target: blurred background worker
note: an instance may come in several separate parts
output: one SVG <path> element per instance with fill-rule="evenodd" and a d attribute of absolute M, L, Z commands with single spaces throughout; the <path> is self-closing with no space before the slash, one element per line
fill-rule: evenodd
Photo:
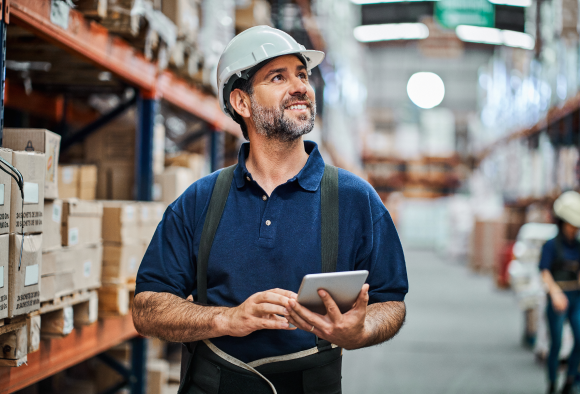
<path fill-rule="evenodd" d="M 579 280 L 580 264 L 580 244 L 576 238 L 577 233 L 580 226 L 580 193 L 569 191 L 562 194 L 554 203 L 554 209 L 558 222 L 558 233 L 556 237 L 546 242 L 543 246 L 540 267 L 543 279 L 548 289 L 548 300 L 547 313 L 551 342 L 550 350 L 547 362 L 549 382 L 548 393 L 555 393 L 557 385 L 557 376 L 564 323 L 567 318 L 572 328 L 574 337 L 574 347 L 568 361 L 568 371 L 566 381 L 561 393 L 572 393 L 575 378 L 578 373 L 578 368 L 580 361 L 580 284 Z"/>

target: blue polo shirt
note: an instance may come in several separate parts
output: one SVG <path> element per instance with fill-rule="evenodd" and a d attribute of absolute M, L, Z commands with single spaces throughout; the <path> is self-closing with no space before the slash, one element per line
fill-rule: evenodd
<path fill-rule="evenodd" d="M 556 245 L 556 238 L 546 241 L 542 248 L 540 261 L 539 266 L 539 270 L 550 270 L 552 264 L 555 260 L 557 256 Z M 563 240 L 562 245 L 562 252 L 564 260 L 580 261 L 580 244 L 577 239 L 572 242 L 568 242 L 567 240 Z"/>
<path fill-rule="evenodd" d="M 252 294 L 275 288 L 285 289 L 297 292 L 305 274 L 321 273 L 320 184 L 324 170 L 324 162 L 315 143 L 307 141 L 303 144 L 309 156 L 306 164 L 297 175 L 275 189 L 269 197 L 254 180 L 244 164 L 250 149 L 249 142 L 242 145 L 225 209 L 215 237 L 208 263 L 208 281 L 207 292 L 209 304 L 232 307 L 240 305 Z M 373 188 L 364 180 L 339 168 L 339 248 L 337 271 L 369 270 L 369 303 L 403 301 L 408 289 L 405 261 L 398 235 L 388 211 Z M 190 294 L 197 299 L 196 278 L 196 262 L 202 230 L 211 196 L 219 171 L 196 181 L 167 209 L 144 256 L 137 277 L 136 294 L 144 291 L 167 292 L 185 298 Z M 315 346 L 315 335 L 301 330 L 260 330 L 242 338 L 226 336 L 212 339 L 213 343 L 222 350 L 244 362 L 301 351 Z"/>

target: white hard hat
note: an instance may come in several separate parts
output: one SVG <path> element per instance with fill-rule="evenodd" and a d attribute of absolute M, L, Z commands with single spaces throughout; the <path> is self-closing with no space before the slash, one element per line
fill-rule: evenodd
<path fill-rule="evenodd" d="M 574 191 L 567 191 L 562 194 L 558 197 L 554 203 L 554 211 L 556 215 L 561 219 L 576 227 L 580 227 L 580 194 Z"/>
<path fill-rule="evenodd" d="M 322 51 L 307 50 L 288 34 L 280 30 L 267 26 L 256 26 L 242 32 L 231 40 L 224 50 L 220 58 L 217 70 L 217 82 L 220 107 L 224 113 L 232 117 L 229 107 L 229 97 L 235 80 L 242 78 L 246 79 L 250 76 L 246 72 L 253 67 L 267 60 L 280 56 L 294 54 L 301 56 L 308 72 L 323 61 L 325 55 Z"/>

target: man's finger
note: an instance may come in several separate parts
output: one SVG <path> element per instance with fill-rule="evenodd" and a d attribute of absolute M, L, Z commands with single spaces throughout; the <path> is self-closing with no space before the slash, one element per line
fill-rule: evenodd
<path fill-rule="evenodd" d="M 369 286 L 368 284 L 364 284 L 360 292 L 354 305 L 353 304 L 353 308 L 358 309 L 366 308 L 368 306 L 369 296 L 368 294 Z"/>
<path fill-rule="evenodd" d="M 313 325 L 306 321 L 300 316 L 295 312 L 291 310 L 289 315 L 287 318 L 289 322 L 298 328 L 304 331 L 310 332 L 311 329 Z"/>
<path fill-rule="evenodd" d="M 255 304 L 254 309 L 254 314 L 257 315 L 264 315 L 268 314 L 283 315 L 285 316 L 288 315 L 288 310 L 284 307 L 278 305 L 267 303 L 261 303 L 259 304 Z"/>
<path fill-rule="evenodd" d="M 296 299 L 297 298 L 297 294 L 291 291 L 290 291 L 277 288 L 275 289 L 268 290 L 268 292 L 273 292 L 280 295 L 290 298 Z"/>
<path fill-rule="evenodd" d="M 290 328 L 287 319 L 280 320 L 276 319 L 260 319 L 261 328 L 264 329 L 272 329 L 270 330 L 279 329 L 288 329 Z"/>
<path fill-rule="evenodd" d="M 297 315 L 303 320 L 310 324 L 310 328 L 313 324 L 314 325 L 319 328 L 325 327 L 327 324 L 322 316 L 311 311 L 301 305 L 294 300 L 290 300 L 289 311 L 291 316 L 294 317 Z"/>
<path fill-rule="evenodd" d="M 342 315 L 338 307 L 335 302 L 332 298 L 329 293 L 322 289 L 318 290 L 318 294 L 322 300 L 326 308 L 328 317 L 333 321 L 336 321 L 341 318 Z"/>
<path fill-rule="evenodd" d="M 283 307 L 287 307 L 289 302 L 290 298 L 274 292 L 270 291 L 266 291 L 258 294 L 254 301 L 258 304 L 261 303 L 268 303 L 282 306 Z"/>

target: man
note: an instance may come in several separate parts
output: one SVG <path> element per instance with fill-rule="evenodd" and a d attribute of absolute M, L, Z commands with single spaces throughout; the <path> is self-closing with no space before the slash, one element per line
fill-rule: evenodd
<path fill-rule="evenodd" d="M 307 50 L 284 32 L 263 25 L 245 31 L 232 40 L 222 55 L 218 69 L 219 99 L 224 111 L 240 123 L 245 138 L 251 141 L 241 146 L 237 167 L 214 173 L 197 181 L 167 209 L 140 267 L 133 309 L 135 327 L 141 334 L 178 342 L 197 342 L 180 388 L 180 393 L 341 393 L 341 348 L 354 349 L 381 343 L 393 337 L 402 326 L 405 316 L 404 297 L 408 288 L 404 256 L 393 222 L 377 194 L 368 183 L 344 170 L 337 170 L 337 190 L 321 181 L 335 172 L 327 170 L 315 143 L 302 140 L 303 136 L 312 130 L 316 112 L 314 92 L 308 81 L 310 70 L 321 62 L 324 54 Z M 321 262 L 329 261 L 336 271 L 368 270 L 370 274 L 352 309 L 342 315 L 327 292 L 320 290 L 319 294 L 328 311 L 324 316 L 311 312 L 296 302 L 296 293 L 305 274 L 321 272 Z M 330 226 L 323 205 L 337 203 L 338 226 Z M 329 190 L 336 190 L 338 199 L 320 198 Z M 336 232 L 337 242 L 328 241 L 326 234 Z M 222 212 L 216 212 L 220 195 Z M 190 295 L 199 303 L 186 301 Z M 224 177 L 231 173 L 232 182 Z"/>

